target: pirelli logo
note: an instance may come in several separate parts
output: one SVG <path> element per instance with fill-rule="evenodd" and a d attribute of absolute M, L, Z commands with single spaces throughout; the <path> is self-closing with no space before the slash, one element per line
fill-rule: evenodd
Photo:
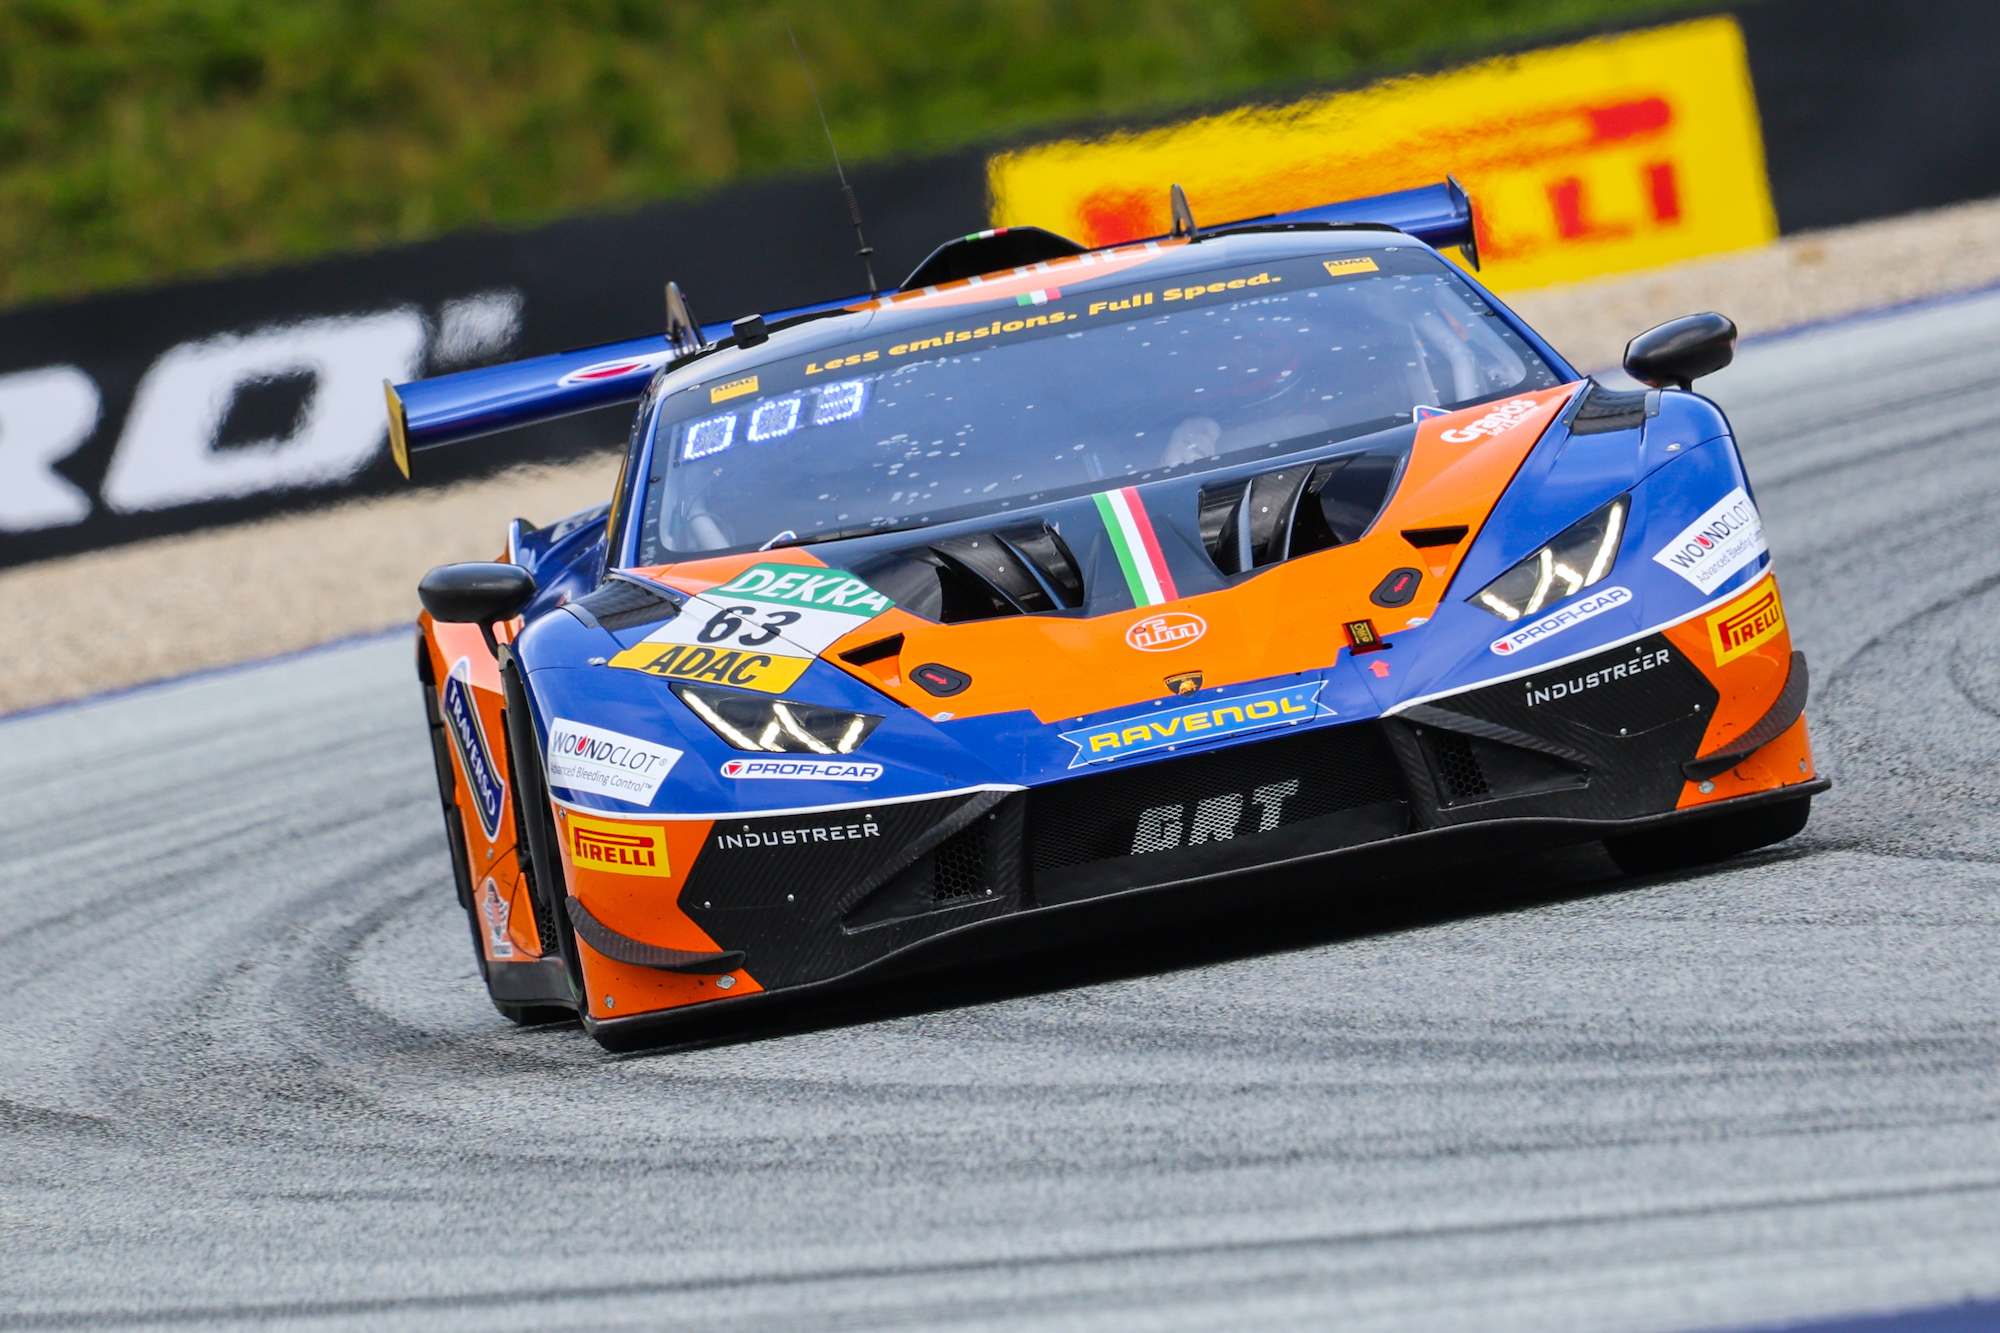
<path fill-rule="evenodd" d="M 1762 586 L 1748 597 L 1708 617 L 1706 623 L 1716 663 L 1721 666 L 1748 653 L 1785 631 L 1786 623 L 1776 583 L 1767 579 Z"/>
<path fill-rule="evenodd" d="M 571 812 L 567 817 L 571 855 L 576 867 L 619 874 L 669 877 L 671 872 L 663 827 L 592 819 Z"/>

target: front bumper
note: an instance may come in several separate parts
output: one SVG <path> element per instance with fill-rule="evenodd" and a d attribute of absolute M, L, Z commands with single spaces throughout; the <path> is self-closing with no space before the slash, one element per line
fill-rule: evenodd
<path fill-rule="evenodd" d="M 1816 793 L 1830 785 L 1814 778 L 1803 720 L 1803 662 L 1791 687 L 1763 690 L 1764 710 L 1733 744 L 1714 744 L 1723 693 L 1678 644 L 1658 633 L 1566 666 L 1467 691 L 1365 722 L 1307 728 L 1223 748 L 1087 773 L 1022 792 L 981 791 L 919 801 L 712 824 L 677 894 L 679 910 L 722 949 L 741 952 L 743 970 L 767 996 L 740 994 L 726 1008 L 860 979 L 888 969 L 1012 921 L 1028 932 L 1068 909 L 1132 896 L 1195 891 L 1252 873 L 1347 859 L 1357 875 L 1392 873 L 1513 851 L 1584 842 Z M 589 1014 L 600 1038 L 668 1031 L 712 1004 L 628 1015 Z M 593 997 L 617 987 L 608 961 L 588 965 Z M 1736 762 L 1726 774 L 1693 762 L 1720 754 Z"/>

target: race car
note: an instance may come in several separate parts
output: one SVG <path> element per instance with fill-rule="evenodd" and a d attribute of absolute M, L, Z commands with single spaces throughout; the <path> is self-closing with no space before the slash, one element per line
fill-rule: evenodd
<path fill-rule="evenodd" d="M 1249 873 L 1288 867 L 1287 891 L 1337 894 L 1367 875 L 1596 840 L 1629 872 L 1672 870 L 1793 836 L 1820 790 L 1803 714 L 1809 675 L 1792 643 L 1753 495 L 1726 417 L 1690 383 L 1731 360 L 1736 330 L 1719 314 L 1689 316 L 1633 339 L 1625 368 L 1650 389 L 1621 391 L 1585 377 L 1479 283 L 1472 201 L 1450 180 L 1438 186 L 1202 229 L 1176 189 L 1173 235 L 1093 251 L 1034 227 L 979 233 L 944 244 L 896 291 L 700 328 L 672 287 L 665 335 L 388 387 L 392 449 L 406 474 L 427 449 L 622 399 L 639 404 L 620 479 L 608 503 L 540 529 L 517 519 L 499 561 L 444 566 L 424 576 L 417 651 L 457 887 L 494 1004 L 523 1024 L 575 1016 L 609 1048 L 659 1042 L 726 1013 L 1058 934 L 1077 915 L 1140 927 L 1165 903 L 1227 912 Z"/>

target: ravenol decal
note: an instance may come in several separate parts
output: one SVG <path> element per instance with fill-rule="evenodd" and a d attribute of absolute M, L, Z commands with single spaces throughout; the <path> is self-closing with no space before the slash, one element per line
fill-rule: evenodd
<path fill-rule="evenodd" d="M 840 759 L 836 760 L 786 757 L 731 759 L 721 765 L 719 771 L 723 777 L 734 779 L 777 779 L 870 782 L 880 777 L 884 770 L 881 764 Z"/>
<path fill-rule="evenodd" d="M 1124 638 L 1127 645 L 1137 650 L 1151 652 L 1170 651 L 1193 644 L 1205 635 L 1208 623 L 1200 616 L 1192 613 L 1169 612 L 1148 617 L 1133 624 L 1126 632 Z"/>
<path fill-rule="evenodd" d="M 1744 488 L 1739 486 L 1668 541 L 1652 558 L 1705 593 L 1711 592 L 1733 574 L 1752 564 L 1767 551 L 1759 513 Z"/>
<path fill-rule="evenodd" d="M 1706 626 L 1717 665 L 1723 665 L 1752 651 L 1785 631 L 1786 622 L 1775 579 L 1768 579 L 1749 595 L 1707 617 Z"/>
<path fill-rule="evenodd" d="M 790 688 L 811 664 L 814 659 L 708 646 L 643 642 L 612 657 L 607 665 L 639 671 L 667 679 L 714 682 L 768 693 L 780 693 Z"/>
<path fill-rule="evenodd" d="M 642 806 L 650 804 L 661 783 L 683 752 L 624 734 L 558 717 L 550 722 L 546 759 L 548 780 L 552 785 L 576 792 L 587 792 Z"/>
<path fill-rule="evenodd" d="M 704 593 L 709 600 L 744 599 L 790 606 L 805 606 L 829 610 L 864 619 L 886 612 L 894 603 L 864 582 L 842 571 L 767 562 L 746 569 L 726 583 Z"/>
<path fill-rule="evenodd" d="M 1096 495 L 1094 499 L 1109 536 L 1135 605 L 1145 607 L 1176 600 L 1179 596 L 1151 520 L 1136 489 L 1127 487 Z"/>
<path fill-rule="evenodd" d="M 489 842 L 498 837 L 505 804 L 505 785 L 498 775 L 492 749 L 488 743 L 472 692 L 469 657 L 461 657 L 451 668 L 445 681 L 441 701 L 447 729 L 451 736 L 473 798 L 479 822 Z"/>
<path fill-rule="evenodd" d="M 1127 757 L 1212 738 L 1336 715 L 1317 699 L 1324 682 L 1316 681 L 1286 688 L 1259 692 L 1199 706 L 1160 710 L 1141 716 L 1129 716 L 1061 733 L 1061 738 L 1078 748 L 1068 768 Z"/>
<path fill-rule="evenodd" d="M 620 874 L 666 877 L 671 875 L 664 830 L 661 826 L 596 820 L 570 812 L 567 817 L 571 856 L 578 867 Z"/>
<path fill-rule="evenodd" d="M 1606 611 L 1630 602 L 1633 596 L 1629 590 L 1620 585 L 1587 593 L 1574 601 L 1524 623 L 1514 631 L 1490 644 L 1490 652 L 1504 656 L 1508 656 Z"/>

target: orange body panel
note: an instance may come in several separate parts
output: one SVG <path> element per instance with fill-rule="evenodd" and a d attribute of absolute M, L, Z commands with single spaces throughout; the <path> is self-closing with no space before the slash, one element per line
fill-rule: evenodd
<path fill-rule="evenodd" d="M 563 870 L 571 892 L 602 924 L 627 937 L 665 948 L 712 954 L 723 948 L 678 908 L 678 894 L 712 827 L 709 820 L 626 820 L 592 812 L 584 814 L 556 805 L 555 811 Z M 730 987 L 718 987 L 715 978 L 663 972 L 610 959 L 578 940 L 591 1015 L 608 1018 L 755 992 L 763 988 L 745 971 L 734 972 Z M 640 831 L 663 844 L 664 863 L 641 870 L 612 870 L 579 863 L 574 850 L 581 828 L 601 825 Z"/>
<path fill-rule="evenodd" d="M 913 709 L 962 717 L 1026 710 L 1046 723 L 1168 695 L 1167 676 L 1199 669 L 1208 687 L 1325 668 L 1347 644 L 1340 626 L 1348 620 L 1374 619 L 1384 638 L 1431 615 L 1498 496 L 1578 386 L 1572 383 L 1422 421 L 1396 494 L 1363 539 L 1269 568 L 1235 586 L 1158 605 L 1092 618 L 1026 616 L 941 626 L 894 608 L 834 643 L 822 657 Z M 822 563 L 801 549 L 729 556 L 642 571 L 685 592 L 706 591 L 759 562 L 781 561 L 819 567 Z M 1123 641 L 1129 628 L 1169 610 L 1201 616 L 1208 630 L 1194 641 L 1158 652 L 1128 652 Z M 972 675 L 972 687 L 944 702 L 907 680 L 907 667 L 936 660 Z M 1393 569 L 1421 566 L 1424 576 L 1413 602 L 1390 611 L 1371 603 L 1370 594 Z M 840 661 L 839 653 L 895 633 L 906 636 L 900 655 L 858 668 Z M 1401 537 L 1404 529 L 1462 526 L 1468 535 L 1453 546 L 1417 550 Z"/>
<path fill-rule="evenodd" d="M 538 960 L 543 953 L 526 882 L 517 857 L 517 839 L 511 799 L 503 802 L 497 835 L 489 841 L 476 815 L 473 792 L 456 745 L 451 746 L 455 801 L 458 806 L 476 905 L 480 909 L 482 949 L 488 961 L 518 962 Z M 468 661 L 472 697 L 502 781 L 512 783 L 506 768 L 504 696 L 497 666 L 476 626 L 436 622 L 425 612 L 419 621 L 440 691 L 455 662 Z M 506 905 L 503 937 L 512 945 L 512 956 L 495 948 L 492 915 L 486 910 L 484 888 L 489 877 Z"/>
<path fill-rule="evenodd" d="M 1707 754 L 1748 731 L 1773 705 L 1789 676 L 1792 647 L 1774 574 L 1768 574 L 1719 609 L 1691 618 L 1665 631 L 1667 639 L 1717 686 L 1720 698 L 1699 748 Z M 1698 783 L 1686 783 L 1676 807 L 1685 808 L 1811 780 L 1816 774 L 1804 716 L 1782 735 L 1710 782 L 1712 790 L 1703 793 Z M 1732 640 L 1723 636 L 1732 633 L 1743 636 Z"/>

